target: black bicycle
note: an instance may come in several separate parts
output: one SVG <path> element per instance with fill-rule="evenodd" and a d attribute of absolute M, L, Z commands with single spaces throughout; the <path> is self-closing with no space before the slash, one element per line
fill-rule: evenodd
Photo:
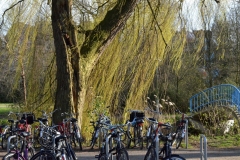
<path fill-rule="evenodd" d="M 28 138 L 30 137 L 30 133 L 28 132 L 26 132 L 20 129 L 17 129 L 13 131 L 15 135 L 9 137 L 9 139 L 14 139 L 15 143 L 8 144 L 9 148 L 9 152 L 3 157 L 3 160 L 10 160 L 14 159 L 23 160 L 28 160 L 35 154 L 35 150 L 33 146 L 32 139 Z"/>
<path fill-rule="evenodd" d="M 57 130 L 63 126 L 56 125 L 51 127 L 43 124 L 42 121 L 39 120 L 40 125 L 42 129 L 40 138 L 41 150 L 32 157 L 31 160 L 73 160 L 77 160 L 77 159 L 76 155 L 69 142 L 66 135 L 62 134 Z"/>
<path fill-rule="evenodd" d="M 161 131 L 161 127 L 164 127 L 165 129 L 169 129 L 172 127 L 169 123 L 165 124 L 158 122 L 158 126 L 155 131 L 155 134 L 151 136 L 152 138 L 152 142 L 148 149 L 148 150 L 144 158 L 144 160 L 160 160 L 158 159 L 167 160 L 184 160 L 186 159 L 180 156 L 175 154 L 172 154 L 171 146 L 173 138 L 171 133 L 165 136 L 163 135 Z M 165 142 L 163 147 L 159 153 L 159 139 Z"/>
<path fill-rule="evenodd" d="M 102 133 L 101 129 L 104 123 L 105 124 L 111 124 L 111 121 L 108 116 L 105 115 L 105 112 L 100 114 L 101 113 L 97 113 L 95 110 L 94 113 L 98 115 L 98 117 L 97 121 L 90 121 L 90 122 L 92 125 L 94 129 L 93 133 L 92 131 L 92 136 L 90 145 L 91 149 L 93 149 L 95 144 L 96 144 L 98 138 L 99 138 L 101 131 Z M 99 149 L 100 147 L 100 142 L 99 144 Z M 100 138 L 102 138 L 101 136 Z"/>
<path fill-rule="evenodd" d="M 116 160 L 129 160 L 129 156 L 127 151 L 122 143 L 121 136 L 126 133 L 125 132 L 122 127 L 126 125 L 115 125 L 105 124 L 105 127 L 101 129 L 107 130 L 106 131 L 106 132 L 110 131 L 108 134 L 104 135 L 104 137 L 101 149 L 99 155 L 97 155 L 94 157 L 99 159 L 97 160 L 107 160 L 112 159 L 112 155 L 116 155 Z"/>
<path fill-rule="evenodd" d="M 183 139 L 186 135 L 186 131 L 188 126 L 187 127 L 188 118 L 192 118 L 192 116 L 189 116 L 183 113 L 179 110 L 177 110 L 175 111 L 179 113 L 183 116 L 181 116 L 181 120 L 177 121 L 177 127 L 176 131 L 173 135 L 173 138 L 172 145 L 175 145 L 176 143 L 176 148 L 177 150 L 180 146 Z"/>
<path fill-rule="evenodd" d="M 143 149 L 143 129 L 144 119 L 145 115 L 144 112 L 137 110 L 130 110 L 130 118 L 127 122 L 126 124 L 129 124 L 128 127 L 126 134 L 127 132 L 127 148 L 131 148 L 131 142 L 135 143 L 134 144 L 133 148 L 139 145 L 140 149 Z M 131 130 L 132 127 L 132 132 Z"/>

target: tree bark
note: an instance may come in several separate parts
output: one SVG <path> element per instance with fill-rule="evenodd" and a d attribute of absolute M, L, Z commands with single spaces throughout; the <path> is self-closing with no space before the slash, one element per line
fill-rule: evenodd
<path fill-rule="evenodd" d="M 76 33 L 76 29 L 72 20 L 71 11 L 71 0 L 52 0 L 52 24 L 55 48 L 56 48 L 57 82 L 57 87 L 56 91 L 55 104 L 54 108 L 59 110 L 53 114 L 53 121 L 55 124 L 61 122 L 62 117 L 60 115 L 61 112 L 72 112 L 76 113 L 78 119 L 81 124 L 81 120 L 85 97 L 87 84 L 87 80 L 94 65 L 107 46 L 108 46 L 118 32 L 124 25 L 126 21 L 130 16 L 137 3 L 138 0 L 118 0 L 115 7 L 114 6 L 112 10 L 108 11 L 104 19 L 92 30 L 86 31 L 85 36 L 85 40 L 80 48 L 78 48 Z M 88 66 L 84 70 L 80 70 L 80 53 L 83 57 L 88 57 L 89 53 L 93 53 L 92 52 L 96 53 L 95 56 L 91 57 L 91 63 L 89 60 Z"/>

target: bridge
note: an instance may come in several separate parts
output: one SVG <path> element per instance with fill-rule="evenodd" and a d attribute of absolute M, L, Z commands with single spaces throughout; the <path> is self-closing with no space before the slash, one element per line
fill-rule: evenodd
<path fill-rule="evenodd" d="M 221 106 L 228 107 L 235 111 L 239 116 L 240 112 L 240 89 L 233 85 L 229 84 L 220 84 L 222 85 L 215 86 L 204 90 L 192 96 L 189 101 L 190 107 L 190 112 L 197 112 L 202 110 L 210 106 Z"/>

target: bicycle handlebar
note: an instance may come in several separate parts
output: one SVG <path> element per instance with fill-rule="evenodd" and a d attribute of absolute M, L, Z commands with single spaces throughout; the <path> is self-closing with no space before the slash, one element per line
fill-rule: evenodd
<path fill-rule="evenodd" d="M 157 113 L 161 115 L 163 113 L 156 111 L 155 111 L 149 107 L 147 107 L 143 110 L 149 111 L 155 113 Z"/>
<path fill-rule="evenodd" d="M 192 115 L 188 115 L 182 112 L 178 109 L 175 111 L 178 112 L 178 113 L 183 115 L 183 118 L 193 118 Z"/>

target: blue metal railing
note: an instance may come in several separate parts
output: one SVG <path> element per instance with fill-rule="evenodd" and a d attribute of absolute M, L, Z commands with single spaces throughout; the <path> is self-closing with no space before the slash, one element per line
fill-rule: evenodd
<path fill-rule="evenodd" d="M 190 107 L 190 111 L 193 112 L 199 111 L 208 106 L 224 106 L 237 107 L 239 113 L 240 111 L 240 90 L 236 87 L 234 85 L 228 84 L 223 84 L 221 85 L 215 86 L 202 91 L 203 92 L 198 93 L 191 97 L 189 101 Z"/>

